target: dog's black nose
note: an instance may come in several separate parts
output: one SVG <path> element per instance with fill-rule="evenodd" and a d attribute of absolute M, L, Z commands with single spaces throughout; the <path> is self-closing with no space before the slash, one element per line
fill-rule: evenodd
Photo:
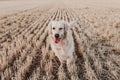
<path fill-rule="evenodd" d="M 55 38 L 59 38 L 59 34 L 55 34 Z"/>

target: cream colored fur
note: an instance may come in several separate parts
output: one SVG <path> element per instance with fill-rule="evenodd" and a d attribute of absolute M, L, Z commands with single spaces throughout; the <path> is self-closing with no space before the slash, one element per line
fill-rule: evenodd
<path fill-rule="evenodd" d="M 74 40 L 72 34 L 71 28 L 74 26 L 75 22 L 68 22 L 70 23 L 63 21 L 51 21 L 49 25 L 49 32 L 50 44 L 52 49 L 55 54 L 55 56 L 57 56 L 61 63 L 61 64 L 65 62 L 67 62 L 67 66 L 70 67 L 68 66 L 71 62 L 73 57 L 73 53 L 75 49 L 74 46 Z M 55 33 L 57 33 L 64 36 L 59 36 L 62 37 L 59 43 L 57 45 L 54 41 L 54 37 Z M 59 29 L 56 28 L 64 28 L 64 30 L 60 32 Z M 52 30 L 53 27 L 55 27 L 55 30 Z M 63 34 L 60 33 L 63 32 Z"/>

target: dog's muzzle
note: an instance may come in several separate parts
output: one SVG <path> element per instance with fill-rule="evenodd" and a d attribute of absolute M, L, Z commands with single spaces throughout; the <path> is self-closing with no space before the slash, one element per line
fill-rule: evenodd
<path fill-rule="evenodd" d="M 61 38 L 59 38 L 59 34 L 55 34 L 55 42 L 56 44 L 60 42 Z"/>

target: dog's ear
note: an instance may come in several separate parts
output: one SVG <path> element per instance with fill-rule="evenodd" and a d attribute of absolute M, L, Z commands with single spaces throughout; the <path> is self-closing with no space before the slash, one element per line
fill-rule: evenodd
<path fill-rule="evenodd" d="M 68 22 L 68 26 L 71 30 L 72 26 L 73 28 L 76 23 L 76 21 L 70 21 L 72 22 Z"/>
<path fill-rule="evenodd" d="M 64 30 L 67 31 L 68 29 L 68 27 L 67 22 L 66 22 L 63 20 L 61 21 L 64 26 Z"/>
<path fill-rule="evenodd" d="M 67 22 L 63 21 L 62 20 L 62 24 L 64 25 L 64 38 L 66 38 L 68 27 Z"/>
<path fill-rule="evenodd" d="M 65 22 L 67 21 L 62 21 L 62 22 L 64 25 L 65 30 L 67 31 L 67 30 L 72 28 L 73 26 L 74 28 L 74 24 L 75 25 L 77 21 Z"/>

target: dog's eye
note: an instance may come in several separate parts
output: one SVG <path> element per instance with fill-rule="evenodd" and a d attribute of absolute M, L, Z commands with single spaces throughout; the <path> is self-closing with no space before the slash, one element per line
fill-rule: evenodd
<path fill-rule="evenodd" d="M 53 29 L 54 30 L 55 30 L 54 26 Z"/>
<path fill-rule="evenodd" d="M 59 30 L 62 30 L 64 28 L 59 28 Z"/>

